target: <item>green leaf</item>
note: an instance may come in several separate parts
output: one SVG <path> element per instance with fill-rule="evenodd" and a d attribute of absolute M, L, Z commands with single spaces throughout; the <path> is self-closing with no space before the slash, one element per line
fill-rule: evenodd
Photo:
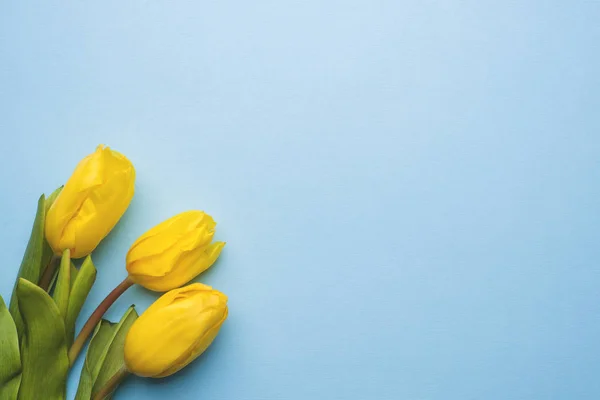
<path fill-rule="evenodd" d="M 117 325 L 103 319 L 98 326 L 90 342 L 82 370 L 78 389 L 75 400 L 89 400 L 93 393 L 97 392 L 116 372 L 124 366 L 124 344 L 126 335 L 134 321 L 139 317 L 132 305 L 123 316 Z M 110 399 L 112 395 L 105 398 Z"/>
<path fill-rule="evenodd" d="M 63 319 L 66 320 L 69 303 L 69 298 L 71 283 L 70 273 L 71 271 L 71 265 L 70 250 L 66 249 L 63 253 L 60 265 L 56 286 L 53 293 L 53 298 Z"/>
<path fill-rule="evenodd" d="M 107 347 L 112 337 L 115 324 L 103 319 L 97 326 L 87 350 L 86 357 L 81 373 L 77 392 L 75 400 L 90 400 L 94 383 L 102 363 L 101 361 L 103 357 L 104 351 Z"/>
<path fill-rule="evenodd" d="M 52 261 L 52 257 L 54 256 L 54 252 L 47 241 L 48 240 L 44 240 L 42 255 L 43 268 L 42 273 L 49 266 Z M 57 198 L 60 193 L 62 192 L 63 186 L 61 186 L 58 188 L 46 198 L 45 205 L 45 215 L 47 215 L 50 208 L 53 204 Z M 55 281 L 57 278 L 57 273 L 55 272 L 48 287 L 48 292 L 54 287 Z M 45 239 L 45 233 L 44 236 Z"/>
<path fill-rule="evenodd" d="M 43 289 L 24 279 L 19 279 L 17 286 L 17 293 L 20 312 L 23 318 L 24 328 L 21 347 L 23 372 L 18 400 L 39 400 L 41 395 L 46 400 L 65 400 L 66 380 L 69 364 L 63 320 L 56 305 L 52 299 Z"/>
<path fill-rule="evenodd" d="M 16 327 L 12 318 L 1 296 L 0 297 L 0 352 L 2 359 L 0 363 L 0 399 L 9 400 L 13 400 L 17 399 L 21 377 L 21 363 L 19 347 L 19 342 Z"/>
<path fill-rule="evenodd" d="M 98 391 L 107 383 L 109 379 L 121 369 L 125 367 L 124 356 L 124 349 L 125 339 L 132 325 L 139 316 L 132 305 L 126 312 L 117 326 L 117 331 L 107 352 L 93 388 L 93 394 Z M 109 396 L 108 400 L 113 396 Z"/>
<path fill-rule="evenodd" d="M 37 284 L 43 271 L 48 263 L 51 257 L 46 261 L 43 256 L 44 250 L 44 244 L 45 196 L 43 195 L 39 198 L 37 211 L 29 241 L 22 261 L 11 299 L 9 308 L 10 312 L 13 317 L 19 336 L 22 337 L 23 323 L 19 310 L 17 295 L 16 295 L 19 278 L 22 278 Z"/>
<path fill-rule="evenodd" d="M 52 293 L 55 287 L 58 277 L 59 268 L 56 268 L 56 266 L 52 266 L 52 268 L 55 268 L 55 270 L 53 274 L 49 285 L 46 291 L 49 293 Z M 51 262 L 54 263 L 58 263 L 60 262 L 55 260 Z M 39 285 L 38 283 L 38 287 L 41 283 L 41 281 Z"/>
<path fill-rule="evenodd" d="M 53 275 L 52 279 L 48 287 L 47 293 L 52 293 L 54 290 L 55 285 L 58 278 L 58 268 Z M 77 268 L 73 262 L 71 262 L 70 275 L 71 286 L 72 286 L 76 277 L 78 272 Z M 55 261 L 50 261 L 53 262 L 57 262 Z"/>
<path fill-rule="evenodd" d="M 49 209 L 55 201 L 60 193 L 61 193 L 64 186 L 61 186 L 58 188 L 48 196 L 45 202 L 45 214 L 47 214 Z"/>
<path fill-rule="evenodd" d="M 23 327 L 23 322 L 19 310 L 18 300 L 16 294 L 19 277 L 25 279 L 35 284 L 39 283 L 40 278 L 52 259 L 53 252 L 45 238 L 44 226 L 46 213 L 55 200 L 62 189 L 62 186 L 56 190 L 46 199 L 45 195 L 41 195 L 38 201 L 37 210 L 29 240 L 21 264 L 14 287 L 9 307 L 10 312 L 13 317 L 18 333 L 21 338 Z"/>
<path fill-rule="evenodd" d="M 92 261 L 91 256 L 87 256 L 79 270 L 72 268 L 71 271 L 76 271 L 75 274 L 71 273 L 71 289 L 65 324 L 67 339 L 70 346 L 73 342 L 75 329 L 75 324 L 81 310 L 96 279 L 96 269 Z"/>
<path fill-rule="evenodd" d="M 46 268 L 50 267 L 54 253 L 46 239 L 44 242 L 42 253 L 43 266 L 42 273 L 40 279 L 37 283 L 39 285 L 41 279 L 44 275 Z M 50 208 L 53 204 L 64 187 L 62 186 L 58 188 L 46 198 L 45 205 L 45 215 L 47 215 Z M 51 279 L 49 284 L 47 288 L 47 292 L 51 293 L 50 292 L 54 286 L 58 275 L 58 271 L 54 271 Z M 56 268 L 56 264 L 52 264 L 52 268 Z"/>
<path fill-rule="evenodd" d="M 79 272 L 79 271 L 73 262 L 71 262 L 71 270 L 70 274 L 71 282 L 71 289 L 76 281 L 77 275 Z"/>

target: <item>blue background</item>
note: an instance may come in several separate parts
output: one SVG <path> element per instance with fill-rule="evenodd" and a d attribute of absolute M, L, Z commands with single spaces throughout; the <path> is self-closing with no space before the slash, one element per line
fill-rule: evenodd
<path fill-rule="evenodd" d="M 268 400 L 341 399 L 345 400 L 600 399 L 600 77 L 600 2 L 594 1 L 261 0 L 111 1 L 97 2 L 12 1 L 0 4 L 0 182 L 4 190 L 0 202 L 1 293 L 7 300 L 28 237 L 38 194 L 51 191 L 67 179 L 78 160 L 103 142 L 126 154 L 137 166 L 137 193 L 124 219 L 94 255 L 100 275 L 82 314 L 89 314 L 106 293 L 125 277 L 124 258 L 129 245 L 147 228 L 185 209 L 205 209 L 219 221 L 217 237 L 228 242 L 219 262 L 199 279 L 229 294 L 230 316 L 213 348 L 181 373 L 159 382 L 132 378 L 120 388 L 116 399 L 205 399 Z M 133 302 L 142 312 L 157 295 L 135 287 L 118 301 L 108 315 L 115 320 Z M 68 387 L 72 399 L 78 377 L 79 363 Z"/>

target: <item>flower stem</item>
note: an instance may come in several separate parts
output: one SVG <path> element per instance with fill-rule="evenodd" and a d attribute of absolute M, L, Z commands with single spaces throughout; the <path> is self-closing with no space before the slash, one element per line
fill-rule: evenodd
<path fill-rule="evenodd" d="M 113 392 L 120 383 L 130 374 L 128 370 L 124 367 L 120 368 L 106 383 L 97 393 L 93 394 L 92 399 L 95 400 L 102 400 Z"/>
<path fill-rule="evenodd" d="M 49 288 L 56 271 L 60 257 L 55 255 L 53 255 L 46 267 L 39 281 L 38 286 L 44 290 L 49 292 Z"/>
<path fill-rule="evenodd" d="M 76 338 L 68 353 L 70 364 L 71 367 L 77 358 L 87 340 L 105 313 L 111 306 L 127 289 L 133 285 L 133 282 L 127 277 L 114 289 L 109 294 L 100 304 L 91 315 Z"/>

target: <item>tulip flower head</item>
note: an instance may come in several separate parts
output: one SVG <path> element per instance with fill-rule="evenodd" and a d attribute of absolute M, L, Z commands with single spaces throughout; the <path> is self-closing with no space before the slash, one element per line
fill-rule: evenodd
<path fill-rule="evenodd" d="M 89 255 L 117 223 L 126 210 L 134 194 L 135 169 L 129 160 L 121 154 L 100 144 L 93 154 L 86 157 L 81 161 L 48 211 L 45 223 L 45 230 L 46 238 L 55 253 L 60 255 L 64 250 L 69 249 L 73 258 L 80 258 Z"/>
<path fill-rule="evenodd" d="M 211 242 L 214 236 L 216 224 L 212 217 L 201 211 L 188 211 L 177 215 L 163 222 L 146 232 L 131 246 L 126 259 L 126 267 L 131 281 L 148 289 L 156 291 L 167 291 L 182 286 L 210 267 L 216 260 L 225 244 L 224 242 Z"/>
<path fill-rule="evenodd" d="M 195 283 L 182 288 L 173 290 L 163 295 L 140 316 L 134 323 L 126 336 L 124 348 L 124 357 L 128 371 L 139 376 L 158 378 L 169 376 L 182 369 L 205 351 L 214 340 L 228 315 L 227 298 L 224 294 L 206 285 Z"/>

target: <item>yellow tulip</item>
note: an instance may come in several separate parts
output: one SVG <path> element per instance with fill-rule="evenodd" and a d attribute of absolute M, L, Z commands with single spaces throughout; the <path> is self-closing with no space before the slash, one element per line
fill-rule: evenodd
<path fill-rule="evenodd" d="M 169 376 L 182 369 L 206 350 L 216 337 L 228 314 L 227 301 L 226 295 L 206 285 L 197 283 L 170 291 L 162 296 L 153 304 L 134 322 L 125 339 L 124 352 L 125 363 L 128 371 L 139 376 L 159 378 Z"/>
<path fill-rule="evenodd" d="M 126 210 L 132 199 L 134 192 L 135 170 L 130 161 L 123 155 L 100 144 L 93 154 L 89 155 L 80 162 L 49 210 L 46 217 L 45 228 L 46 237 L 55 254 L 61 254 L 65 249 L 70 249 L 72 258 L 80 258 L 86 256 L 94 250 L 102 239 L 106 236 L 117 223 Z"/>
<path fill-rule="evenodd" d="M 141 236 L 131 247 L 126 258 L 126 267 L 131 281 L 148 289 L 156 291 L 167 291 L 182 286 L 210 267 L 216 260 L 225 244 L 224 242 L 211 242 L 214 235 L 216 224 L 212 217 L 201 211 L 188 211 L 177 215 L 159 224 Z"/>

